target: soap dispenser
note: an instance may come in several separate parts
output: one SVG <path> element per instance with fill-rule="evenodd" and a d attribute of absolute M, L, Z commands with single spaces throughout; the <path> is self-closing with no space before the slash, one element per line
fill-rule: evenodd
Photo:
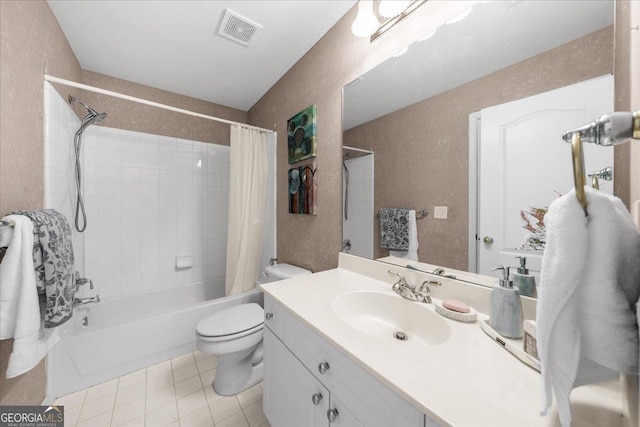
<path fill-rule="evenodd" d="M 513 283 L 515 287 L 519 290 L 520 295 L 530 297 L 537 297 L 536 282 L 535 276 L 529 274 L 529 271 L 526 267 L 526 257 L 522 256 L 515 257 L 518 258 L 521 266 L 517 268 L 517 272 L 513 274 Z"/>
<path fill-rule="evenodd" d="M 493 289 L 491 295 L 490 317 L 489 322 L 491 327 L 497 332 L 503 336 L 509 338 L 521 338 L 523 329 L 523 313 L 520 296 L 518 289 L 513 287 L 513 283 L 509 279 L 509 267 L 500 266 L 491 270 L 503 270 L 503 277 L 500 281 L 498 286 Z"/>

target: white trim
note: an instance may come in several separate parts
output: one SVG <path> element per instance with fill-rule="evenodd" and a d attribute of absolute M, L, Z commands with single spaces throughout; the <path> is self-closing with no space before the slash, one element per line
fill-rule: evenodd
<path fill-rule="evenodd" d="M 479 170 L 479 150 L 481 122 L 481 113 L 480 111 L 469 114 L 469 158 L 468 162 L 469 176 L 469 183 L 468 196 L 469 200 L 468 213 L 468 272 L 477 273 L 477 255 L 478 209 L 478 193 L 480 183 L 478 174 Z"/>
<path fill-rule="evenodd" d="M 349 146 L 345 146 L 343 145 L 342 149 L 346 149 L 354 151 L 361 152 L 369 154 L 374 154 L 374 151 L 370 150 L 362 149 Z"/>
<path fill-rule="evenodd" d="M 216 117 L 203 114 L 163 104 L 123 94 L 116 92 L 95 87 L 63 79 L 45 74 L 43 78 L 47 81 L 81 89 L 114 97 L 138 103 L 163 109 L 175 112 L 193 116 L 209 120 L 235 125 L 268 133 L 275 132 L 272 130 L 266 129 Z"/>

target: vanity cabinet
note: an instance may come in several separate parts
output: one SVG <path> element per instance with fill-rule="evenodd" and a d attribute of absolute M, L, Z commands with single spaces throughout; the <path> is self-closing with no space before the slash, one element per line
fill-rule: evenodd
<path fill-rule="evenodd" d="M 436 425 L 422 413 L 379 381 L 267 295 L 265 295 L 264 363 L 264 411 L 272 427 L 330 426 L 381 426 L 412 426 L 419 427 Z"/>

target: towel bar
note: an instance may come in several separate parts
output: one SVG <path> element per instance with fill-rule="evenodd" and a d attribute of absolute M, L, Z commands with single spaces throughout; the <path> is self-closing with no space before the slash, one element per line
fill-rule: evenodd
<path fill-rule="evenodd" d="M 424 209 L 419 211 L 417 209 L 416 212 L 416 218 L 419 219 L 426 217 L 429 215 L 429 210 Z M 380 218 L 380 214 L 379 211 L 376 215 L 376 217 Z"/>

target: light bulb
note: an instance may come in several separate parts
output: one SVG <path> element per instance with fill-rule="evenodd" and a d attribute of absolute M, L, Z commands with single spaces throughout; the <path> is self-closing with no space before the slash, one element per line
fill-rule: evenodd
<path fill-rule="evenodd" d="M 352 33 L 358 37 L 370 37 L 379 28 L 379 22 L 374 14 L 373 1 L 371 0 L 360 0 L 358 6 L 358 14 L 351 27 Z"/>
<path fill-rule="evenodd" d="M 403 0 L 384 0 L 380 2 L 378 12 L 382 16 L 388 18 L 394 17 L 398 15 L 404 11 L 409 5 L 411 1 Z"/>

